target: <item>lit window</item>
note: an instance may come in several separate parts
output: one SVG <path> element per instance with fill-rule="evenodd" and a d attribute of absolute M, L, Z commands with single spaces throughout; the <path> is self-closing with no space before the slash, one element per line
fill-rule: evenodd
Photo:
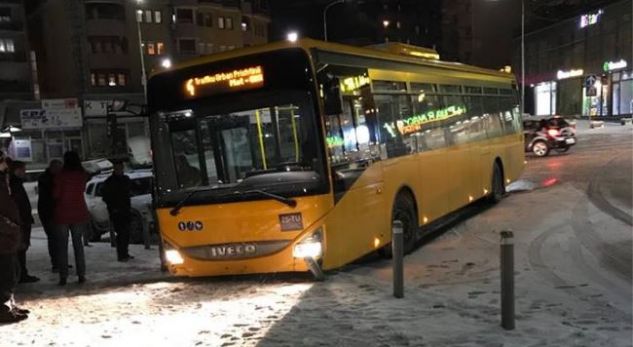
<path fill-rule="evenodd" d="M 206 52 L 209 54 L 213 53 L 213 44 L 211 43 L 207 43 L 206 48 Z"/>
<path fill-rule="evenodd" d="M 235 46 L 233 45 L 231 45 L 227 47 L 227 50 L 234 50 L 235 48 Z"/>
<path fill-rule="evenodd" d="M 147 54 L 150 55 L 154 55 L 156 54 L 155 45 L 153 42 L 148 42 L 147 45 Z"/>
<path fill-rule="evenodd" d="M 399 21 L 396 23 L 396 26 L 399 30 L 401 27 L 401 23 Z"/>
<path fill-rule="evenodd" d="M 154 22 L 159 24 L 160 23 L 162 22 L 162 15 L 161 11 L 154 11 Z"/>
<path fill-rule="evenodd" d="M 202 54 L 201 55 L 205 53 L 205 43 L 201 42 L 199 42 L 198 45 L 198 54 Z"/>
<path fill-rule="evenodd" d="M 143 21 L 143 14 L 142 9 L 141 11 L 140 9 L 136 11 L 136 19 L 138 23 L 139 23 Z"/>
<path fill-rule="evenodd" d="M 120 73 L 116 76 L 118 76 L 118 85 L 121 86 L 126 86 L 127 84 L 127 79 L 125 74 L 121 73 Z"/>
<path fill-rule="evenodd" d="M 231 17 L 226 17 L 225 20 L 226 29 L 231 30 L 233 29 L 233 22 Z"/>
<path fill-rule="evenodd" d="M 147 23 L 151 23 L 152 21 L 152 11 L 150 10 L 146 10 L 145 13 L 145 22 Z"/>
<path fill-rule="evenodd" d="M 12 12 L 10 7 L 0 7 L 0 23 L 6 22 L 5 23 L 11 22 L 11 16 Z"/>
<path fill-rule="evenodd" d="M 224 45 L 220 45 L 219 48 L 220 52 L 222 52 L 226 51 L 226 46 Z"/>
<path fill-rule="evenodd" d="M 98 76 L 98 86 L 105 86 L 106 84 L 106 79 L 105 74 L 101 73 L 99 73 Z"/>
<path fill-rule="evenodd" d="M 164 50 L 164 43 L 162 42 L 157 42 L 156 45 L 156 53 L 157 55 L 161 55 L 165 53 Z"/>
<path fill-rule="evenodd" d="M 218 17 L 218 28 L 220 29 L 224 29 L 225 27 L 224 17 Z"/>
<path fill-rule="evenodd" d="M 91 73 L 90 76 L 91 80 L 91 84 L 92 86 L 96 86 L 97 84 L 96 75 L 95 73 Z"/>
<path fill-rule="evenodd" d="M 113 87 L 117 85 L 116 82 L 116 78 L 115 74 L 111 73 L 109 74 L 108 75 L 108 86 Z"/>
<path fill-rule="evenodd" d="M 0 39 L 0 52 L 12 53 L 15 52 L 14 41 L 11 39 L 3 39 L 5 40 Z"/>

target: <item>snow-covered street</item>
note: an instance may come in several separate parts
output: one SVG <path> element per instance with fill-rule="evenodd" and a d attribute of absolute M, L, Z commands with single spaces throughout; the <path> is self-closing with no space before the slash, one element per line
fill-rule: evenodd
<path fill-rule="evenodd" d="M 528 157 L 528 165 L 522 178 L 532 190 L 512 193 L 494 208 L 479 203 L 465 212 L 469 216 L 448 228 L 425 238 L 423 245 L 405 259 L 405 297 L 397 300 L 391 296 L 391 262 L 373 255 L 328 275 L 324 282 L 314 282 L 309 275 L 248 276 L 202 279 L 175 278 L 160 272 L 157 249 L 146 250 L 140 245 L 133 246 L 130 251 L 137 258 L 127 263 L 117 263 L 114 248 L 104 241 L 86 249 L 88 283 L 79 286 L 72 274 L 66 287 L 58 288 L 56 275 L 51 273 L 43 231 L 35 229 L 29 254 L 29 270 L 43 280 L 35 284 L 19 285 L 17 300 L 32 311 L 29 319 L 17 324 L 0 326 L 0 346 L 393 346 L 632 346 L 632 262 L 631 197 L 633 142 L 632 127 L 609 124 L 600 129 L 588 129 L 588 123 L 579 121 L 579 144 L 567 153 L 540 159 Z M 513 230 L 515 239 L 516 330 L 507 332 L 500 327 L 499 233 L 503 230 Z"/>

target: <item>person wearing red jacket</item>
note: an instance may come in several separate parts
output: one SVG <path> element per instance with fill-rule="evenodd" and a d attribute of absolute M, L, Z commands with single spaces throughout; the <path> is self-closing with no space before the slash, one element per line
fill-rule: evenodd
<path fill-rule="evenodd" d="M 83 168 L 78 154 L 72 150 L 64 154 L 63 170 L 54 178 L 53 195 L 55 201 L 54 218 L 56 229 L 55 241 L 57 245 L 56 254 L 60 278 L 59 285 L 65 285 L 68 277 L 68 242 L 69 230 L 71 236 L 76 264 L 77 275 L 79 284 L 85 282 L 86 266 L 82 238 L 85 234 L 85 229 L 89 227 L 90 215 L 85 201 L 84 194 L 89 175 Z"/>

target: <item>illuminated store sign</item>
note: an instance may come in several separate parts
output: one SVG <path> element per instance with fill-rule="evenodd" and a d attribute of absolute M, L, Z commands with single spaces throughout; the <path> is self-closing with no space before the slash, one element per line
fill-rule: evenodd
<path fill-rule="evenodd" d="M 341 92 L 345 92 L 350 93 L 361 88 L 361 87 L 370 83 L 369 77 L 362 75 L 358 76 L 350 77 L 344 79 L 340 81 L 340 88 Z"/>
<path fill-rule="evenodd" d="M 462 106 L 451 106 L 441 109 L 428 111 L 428 112 L 410 117 L 405 119 L 396 121 L 395 127 L 402 135 L 406 135 L 418 132 L 421 130 L 423 125 L 426 124 L 465 114 L 468 110 Z M 385 129 L 393 136 L 395 137 L 394 127 L 393 122 L 384 124 Z"/>
<path fill-rule="evenodd" d="M 598 21 L 600 16 L 604 13 L 603 10 L 598 10 L 597 12 L 593 13 L 585 14 L 580 17 L 580 28 L 584 28 L 588 26 L 596 24 Z"/>
<path fill-rule="evenodd" d="M 560 80 L 565 79 L 582 76 L 584 74 L 584 70 L 582 69 L 573 69 L 571 70 L 565 71 L 559 70 L 557 73 L 557 79 Z"/>
<path fill-rule="evenodd" d="M 328 148 L 338 147 L 343 146 L 344 142 L 344 141 L 341 137 L 337 136 L 328 136 L 327 138 L 326 136 L 326 141 Z"/>
<path fill-rule="evenodd" d="M 619 60 L 621 61 L 608 61 L 603 64 L 603 68 L 605 72 L 616 70 L 623 69 L 627 67 L 627 62 L 623 59 Z"/>
<path fill-rule="evenodd" d="M 262 66 L 254 66 L 252 67 L 225 72 L 221 72 L 200 77 L 189 78 L 184 85 L 187 97 L 207 96 L 222 93 L 239 91 L 258 88 L 262 87 L 264 83 L 264 76 Z"/>

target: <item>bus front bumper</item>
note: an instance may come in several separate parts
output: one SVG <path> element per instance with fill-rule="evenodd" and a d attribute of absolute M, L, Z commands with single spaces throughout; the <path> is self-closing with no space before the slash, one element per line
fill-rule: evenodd
<path fill-rule="evenodd" d="M 323 252 L 323 235 L 321 230 L 317 230 L 297 242 L 287 241 L 270 241 L 189 247 L 179 248 L 173 246 L 168 240 L 164 240 L 164 254 L 167 267 L 172 274 L 178 276 L 197 277 L 265 273 L 292 272 L 305 272 L 310 271 L 318 280 L 323 278 L 321 263 Z"/>

